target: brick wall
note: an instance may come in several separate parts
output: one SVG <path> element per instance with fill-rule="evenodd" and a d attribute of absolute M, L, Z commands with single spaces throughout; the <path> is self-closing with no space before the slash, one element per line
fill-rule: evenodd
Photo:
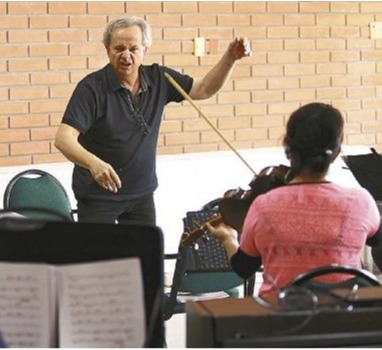
<path fill-rule="evenodd" d="M 342 110 L 347 122 L 345 143 L 350 145 L 361 144 L 373 146 L 382 150 L 382 87 L 382 41 L 370 38 L 370 22 L 382 21 L 382 2 L 259 2 L 255 1 L 195 2 L 108 2 L 66 2 L 0 2 L 0 166 L 63 161 L 63 156 L 53 147 L 53 140 L 69 97 L 76 83 L 85 75 L 105 65 L 107 58 L 101 40 L 104 27 L 109 20 L 127 13 L 145 17 L 153 27 L 154 42 L 145 63 L 156 62 L 174 67 L 196 77 L 205 74 L 218 59 L 234 36 L 247 36 L 252 42 L 254 55 L 239 62 L 231 79 L 220 93 L 209 100 L 197 102 L 202 110 L 237 149 L 278 146 L 289 114 L 301 104 L 316 100 L 331 103 Z M 168 105 L 161 130 L 158 152 L 162 154 L 214 151 L 228 148 L 188 102 Z M 204 37 L 206 41 L 206 55 L 199 57 L 193 54 L 193 41 L 194 37 Z"/>

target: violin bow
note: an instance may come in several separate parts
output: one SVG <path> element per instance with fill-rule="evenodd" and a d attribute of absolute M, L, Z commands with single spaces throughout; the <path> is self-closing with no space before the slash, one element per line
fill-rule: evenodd
<path fill-rule="evenodd" d="M 211 127 L 220 137 L 225 143 L 239 158 L 248 168 L 255 176 L 257 175 L 255 171 L 252 168 L 247 162 L 233 146 L 224 136 L 210 120 L 209 118 L 205 116 L 201 110 L 194 102 L 191 98 L 182 88 L 175 80 L 171 75 L 166 72 L 164 74 L 165 76 L 177 91 L 194 107 L 199 114 Z"/>

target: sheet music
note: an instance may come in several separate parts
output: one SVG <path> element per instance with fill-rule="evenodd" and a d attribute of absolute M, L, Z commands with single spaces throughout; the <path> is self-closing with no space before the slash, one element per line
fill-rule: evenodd
<path fill-rule="evenodd" d="M 145 338 L 145 314 L 143 284 L 140 262 L 138 258 L 107 261 L 86 264 L 79 264 L 60 267 L 59 281 L 58 285 L 59 291 L 59 310 L 60 347 L 71 348 L 110 348 L 114 347 L 123 348 L 131 347 L 138 348 L 143 346 Z"/>
<path fill-rule="evenodd" d="M 50 317 L 54 314 L 54 310 L 50 308 L 51 295 L 49 278 L 50 272 L 46 265 L 40 264 L 4 263 L 0 263 L 0 328 L 4 339 L 8 347 L 23 348 L 46 348 L 54 345 L 54 330 L 50 322 Z"/>

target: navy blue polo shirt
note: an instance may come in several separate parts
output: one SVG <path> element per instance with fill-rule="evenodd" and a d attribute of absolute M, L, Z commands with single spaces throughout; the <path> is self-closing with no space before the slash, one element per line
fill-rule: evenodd
<path fill-rule="evenodd" d="M 100 70 L 90 74 L 78 83 L 68 103 L 62 122 L 71 126 L 80 131 L 79 142 L 87 150 L 113 166 L 120 177 L 122 182 L 122 187 L 116 195 L 102 188 L 95 182 L 87 169 L 75 165 L 73 173 L 73 190 L 76 196 L 84 199 L 89 198 L 128 199 L 151 193 L 157 188 L 158 184 L 156 172 L 156 153 L 159 130 L 165 105 L 171 102 L 180 102 L 185 98 L 172 86 L 164 75 L 165 71 L 169 73 L 187 93 L 192 89 L 193 79 L 174 70 L 157 64 L 146 66 L 141 66 L 139 72 L 141 87 L 137 95 L 133 97 L 130 91 L 121 85 L 110 64 Z"/>

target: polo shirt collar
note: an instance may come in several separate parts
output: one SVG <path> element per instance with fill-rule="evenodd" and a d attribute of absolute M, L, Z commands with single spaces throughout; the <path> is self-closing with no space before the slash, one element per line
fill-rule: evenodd
<path fill-rule="evenodd" d="M 106 72 L 108 79 L 108 84 L 110 88 L 112 91 L 116 91 L 120 89 L 122 87 L 115 73 L 112 68 L 111 64 L 109 63 L 106 67 Z M 147 90 L 149 86 L 149 80 L 146 73 L 144 69 L 140 65 L 139 69 L 140 89 L 139 91 L 147 91 Z"/>

